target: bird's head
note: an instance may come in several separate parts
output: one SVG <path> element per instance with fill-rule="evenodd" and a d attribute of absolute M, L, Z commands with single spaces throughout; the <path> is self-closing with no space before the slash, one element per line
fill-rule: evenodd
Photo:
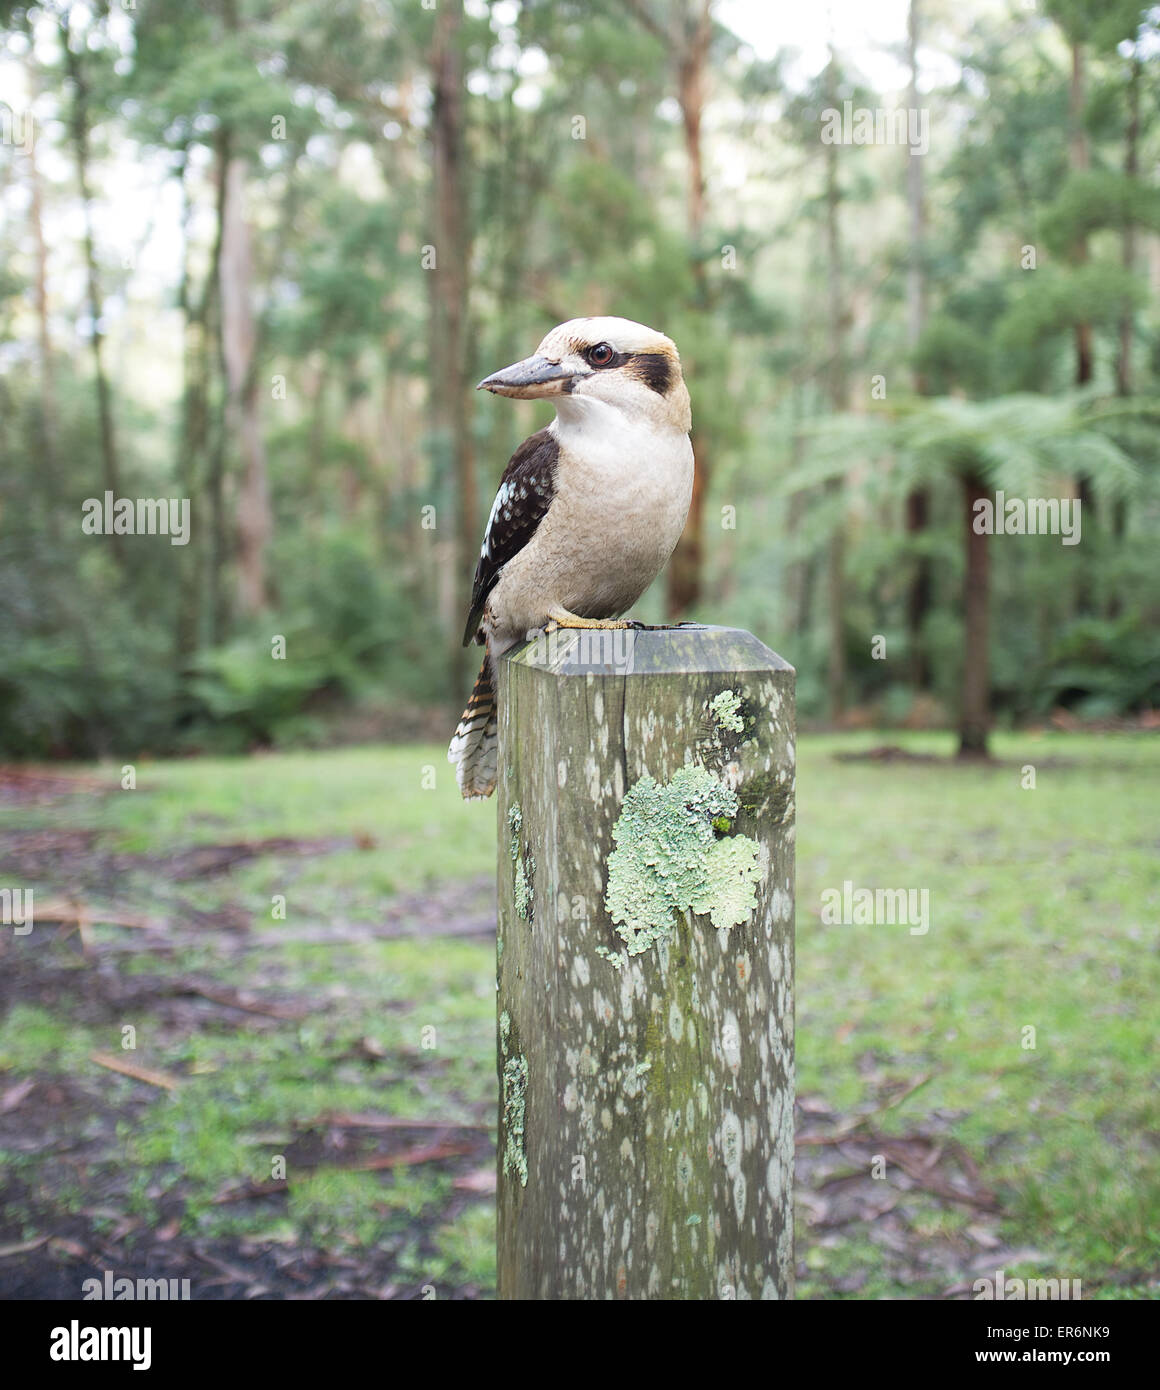
<path fill-rule="evenodd" d="M 602 406 L 687 432 L 691 425 L 690 406 L 677 349 L 668 337 L 639 323 L 616 317 L 596 317 L 570 320 L 549 331 L 533 355 L 485 378 L 478 386 L 496 394 L 521 398 L 553 397 L 561 418 Z"/>

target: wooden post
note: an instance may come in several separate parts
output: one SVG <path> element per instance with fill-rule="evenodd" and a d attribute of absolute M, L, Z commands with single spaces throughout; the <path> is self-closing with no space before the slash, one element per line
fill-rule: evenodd
<path fill-rule="evenodd" d="M 498 1294 L 502 1299 L 781 1299 L 793 1294 L 793 1036 L 794 670 L 749 633 L 725 627 L 649 631 L 559 631 L 539 637 L 500 662 L 498 1053 L 500 1096 L 498 1172 Z"/>

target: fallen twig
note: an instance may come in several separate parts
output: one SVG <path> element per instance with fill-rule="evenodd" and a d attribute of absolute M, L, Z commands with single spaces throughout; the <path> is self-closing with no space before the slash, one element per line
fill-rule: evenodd
<path fill-rule="evenodd" d="M 447 1144 L 413 1148 L 393 1154 L 376 1156 L 363 1160 L 331 1162 L 320 1166 L 337 1167 L 353 1171 L 376 1171 L 401 1166 L 409 1166 L 472 1153 L 475 1149 L 475 1145 L 460 1143 Z"/>
<path fill-rule="evenodd" d="M 896 1107 L 933 1079 L 936 1073 L 932 1072 L 919 1078 L 893 1097 L 874 1109 L 845 1122 L 829 1134 L 821 1135 L 801 1135 L 795 1141 L 795 1145 L 800 1147 L 840 1143 L 853 1136 L 872 1119 Z"/>
<path fill-rule="evenodd" d="M 198 996 L 227 1007 L 254 1014 L 285 1020 L 297 1020 L 306 1016 L 306 1010 L 273 1004 L 261 1004 L 247 1001 L 234 990 L 209 988 L 183 981 L 174 992 Z"/>
<path fill-rule="evenodd" d="M 486 1131 L 492 1127 L 489 1122 L 418 1119 L 337 1112 L 327 1112 L 304 1124 L 302 1128 L 312 1128 L 317 1125 L 326 1125 L 342 1128 L 364 1128 L 384 1130 L 409 1129 L 468 1130 Z"/>
<path fill-rule="evenodd" d="M 100 1052 L 90 1053 L 89 1060 L 96 1064 L 145 1083 L 171 1091 L 176 1089 L 179 1084 L 178 1080 L 163 1073 L 127 1062 L 111 1054 Z"/>
<path fill-rule="evenodd" d="M 107 910 L 64 900 L 51 900 L 46 904 L 36 902 L 35 913 L 37 921 L 66 924 L 79 922 L 84 915 L 88 922 L 145 930 L 155 929 L 159 924 L 155 919 L 150 919 L 138 914 L 127 914 L 118 909 Z"/>
<path fill-rule="evenodd" d="M 45 1244 L 50 1238 L 46 1235 L 17 1244 L 0 1246 L 0 1258 L 10 1257 L 34 1250 Z"/>
<path fill-rule="evenodd" d="M 289 1189 L 286 1179 L 258 1181 L 243 1184 L 223 1190 L 211 1199 L 211 1205 L 221 1205 L 256 1198 L 287 1193 Z"/>

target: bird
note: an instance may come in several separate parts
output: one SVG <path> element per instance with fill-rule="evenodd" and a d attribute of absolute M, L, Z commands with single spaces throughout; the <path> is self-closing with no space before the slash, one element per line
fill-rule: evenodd
<path fill-rule="evenodd" d="M 691 440 L 691 405 L 676 344 L 661 332 L 622 317 L 576 318 L 555 326 L 542 340 L 534 354 L 483 379 L 477 388 L 500 396 L 552 400 L 557 411 L 552 423 L 523 440 L 505 468 L 490 512 L 475 573 L 463 643 L 485 645 L 483 664 L 447 752 L 466 800 L 489 797 L 496 786 L 498 755 L 497 661 L 508 649 L 545 628 L 622 628 L 641 625 L 620 620 L 660 573 L 684 530 L 692 494 L 695 464 Z"/>

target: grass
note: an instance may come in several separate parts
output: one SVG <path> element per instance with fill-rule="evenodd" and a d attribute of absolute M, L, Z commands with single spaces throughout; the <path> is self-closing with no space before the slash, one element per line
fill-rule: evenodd
<path fill-rule="evenodd" d="M 1160 745 L 1144 738 L 997 739 L 997 752 L 1011 762 L 996 769 L 821 763 L 804 760 L 827 750 L 823 742 L 804 754 L 799 784 L 798 1013 L 800 1086 L 825 1091 L 844 1106 L 862 1100 L 858 1063 L 870 1063 L 906 1075 L 932 1073 L 931 1082 L 885 1123 L 901 1130 L 919 1109 L 955 1115 L 954 1134 L 978 1155 L 1011 1138 L 989 1176 L 1007 1191 L 1014 1239 L 1035 1245 L 1092 1283 L 1118 1270 L 1155 1271 L 1160 1261 L 1160 1179 L 1157 1174 L 1154 1004 L 1159 976 L 1154 931 L 1160 893 L 1153 796 Z M 929 888 L 931 925 L 927 936 L 911 936 L 906 928 L 823 926 L 816 908 L 822 888 L 840 886 L 845 878 L 861 885 Z M 1036 767 L 1034 790 L 1023 786 L 1025 766 Z"/>
<path fill-rule="evenodd" d="M 1155 1031 L 1160 864 L 1155 807 L 1160 741 L 1139 735 L 1000 735 L 994 741 L 997 765 L 959 768 L 940 761 L 837 761 L 881 740 L 872 734 L 801 738 L 798 777 L 797 994 L 798 1090 L 842 1113 L 874 1105 L 891 1086 L 926 1081 L 876 1123 L 883 1133 L 906 1134 L 934 1116 L 968 1150 L 1002 1200 L 1002 1240 L 1042 1256 L 1030 1273 L 1083 1278 L 1085 1297 L 1154 1293 L 1160 1250 Z M 286 897 L 286 926 L 376 920 L 391 894 L 430 894 L 495 872 L 494 808 L 461 803 L 440 749 L 420 746 L 138 765 L 136 791 L 115 791 L 101 804 L 106 847 L 127 855 L 163 856 L 196 844 L 280 836 L 357 841 L 365 846 L 307 857 L 261 857 L 224 876 L 180 885 L 184 899 L 206 909 L 242 906 L 255 929 L 241 965 L 192 948 L 161 965 L 145 951 L 118 958 L 122 977 L 192 969 L 317 1000 L 308 1017 L 259 1032 L 233 1025 L 181 1033 L 146 1013 L 103 1026 L 37 1002 L 19 1002 L 0 1023 L 0 1089 L 28 1073 L 94 1077 L 90 1051 L 117 1048 L 121 1021 L 138 1027 L 136 1062 L 184 1076 L 176 1093 L 151 1095 L 121 1126 L 106 1167 L 134 1175 L 126 1201 L 146 1221 L 179 1189 L 185 1233 L 303 1241 L 345 1251 L 389 1245 L 399 1285 L 493 1288 L 493 1203 L 453 1194 L 448 1174 L 428 1165 L 382 1173 L 318 1169 L 298 1176 L 278 1213 L 213 1204 L 224 1183 L 269 1178 L 272 1160 L 323 1110 L 384 1111 L 399 1116 L 490 1117 L 495 1094 L 493 949 L 480 941 L 436 937 L 331 945 L 279 941 L 271 900 Z M 875 1269 L 876 1249 L 858 1234 L 818 1239 L 799 1225 L 800 1294 L 826 1297 L 850 1270 L 871 1269 L 861 1296 L 939 1294 L 936 1284 L 892 1282 Z M 920 937 L 897 925 L 826 925 L 821 894 L 850 880 L 856 886 L 927 890 L 930 930 Z M 91 801 L 0 812 L 0 826 L 93 824 Z M 966 1217 L 932 1208 L 915 1216 L 917 1236 L 957 1240 Z M 909 734 L 899 740 L 911 753 L 950 753 L 948 737 Z M 125 1102 L 139 1083 L 100 1073 L 107 1096 Z M 121 768 L 100 769 L 117 788 Z M 35 884 L 46 896 L 67 884 Z"/>

